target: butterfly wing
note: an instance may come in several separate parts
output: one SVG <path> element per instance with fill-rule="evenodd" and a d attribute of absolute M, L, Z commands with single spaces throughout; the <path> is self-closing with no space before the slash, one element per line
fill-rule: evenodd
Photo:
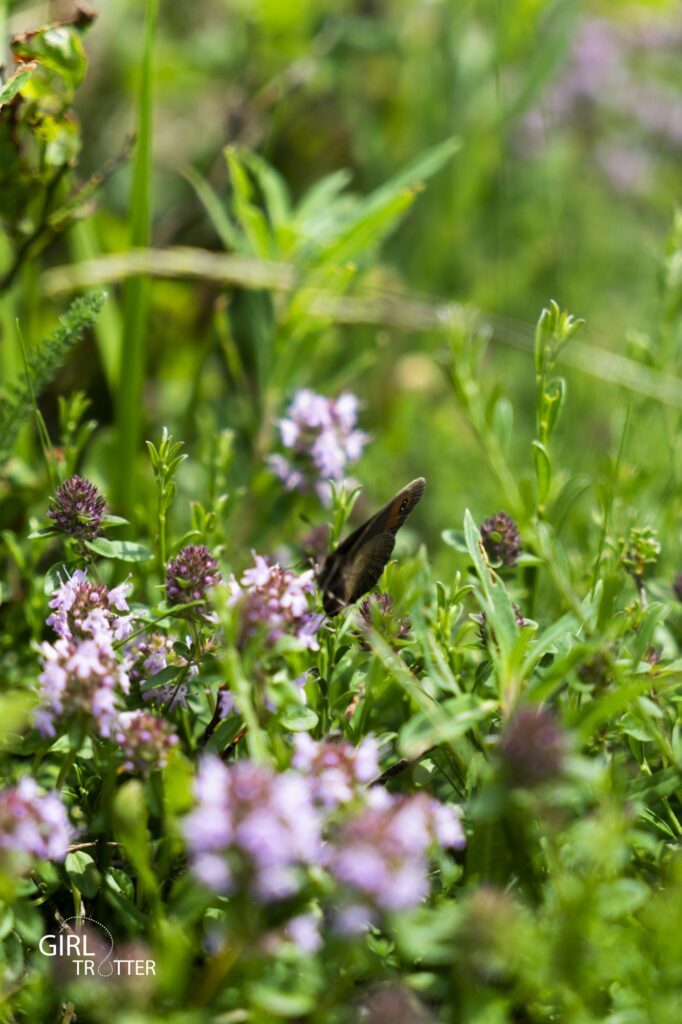
<path fill-rule="evenodd" d="M 353 555 L 339 564 L 333 576 L 322 588 L 323 595 L 322 599 L 325 612 L 331 616 L 338 614 L 344 607 L 355 602 L 378 582 L 395 546 L 395 539 L 393 535 L 385 533 L 371 538 L 359 546 Z"/>
<path fill-rule="evenodd" d="M 392 553 L 396 534 L 424 493 L 425 479 L 418 478 L 406 486 L 372 517 L 349 535 L 326 559 L 318 575 L 318 583 L 323 596 L 323 607 L 328 615 L 338 614 L 347 604 L 354 603 L 378 581 Z"/>

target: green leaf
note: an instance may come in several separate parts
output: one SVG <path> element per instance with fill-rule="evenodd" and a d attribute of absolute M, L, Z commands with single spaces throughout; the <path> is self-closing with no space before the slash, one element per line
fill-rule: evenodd
<path fill-rule="evenodd" d="M 129 541 L 113 541 L 103 537 L 98 537 L 90 541 L 86 541 L 86 547 L 101 557 L 135 563 L 143 562 L 152 558 L 152 551 L 143 544 Z"/>
<path fill-rule="evenodd" d="M 307 732 L 312 730 L 318 724 L 319 718 L 315 711 L 304 705 L 292 705 L 287 708 L 281 719 L 281 723 L 284 728 L 291 732 Z"/>
<path fill-rule="evenodd" d="M 138 873 L 140 882 L 149 893 L 154 895 L 158 894 L 158 881 L 152 866 L 152 855 L 150 839 L 147 826 L 148 817 L 143 788 L 139 780 L 131 780 L 121 785 L 114 798 L 112 817 L 115 835 L 124 848 L 125 852 Z"/>
<path fill-rule="evenodd" d="M 36 68 L 36 64 L 26 64 L 6 81 L 0 88 L 0 107 L 12 101 L 22 87 L 33 74 Z"/>
<path fill-rule="evenodd" d="M 109 514 L 102 517 L 101 524 L 106 527 L 128 525 L 129 521 L 123 517 Z"/>
<path fill-rule="evenodd" d="M 284 992 L 266 984 L 256 984 L 251 987 L 250 996 L 255 1006 L 276 1018 L 299 1018 L 307 1015 L 314 1009 L 316 1001 L 313 994 L 289 992 Z"/>
<path fill-rule="evenodd" d="M 543 419 L 545 424 L 546 438 L 552 433 L 556 425 L 565 401 L 566 385 L 564 378 L 556 378 L 548 383 L 545 389 L 543 401 Z"/>
<path fill-rule="evenodd" d="M 433 718 L 427 714 L 418 712 L 403 726 L 399 733 L 398 748 L 400 755 L 410 761 L 414 760 L 433 747 L 445 743 L 450 743 L 462 737 L 480 722 L 498 710 L 498 702 L 491 700 L 480 702 L 468 694 L 446 702 L 443 706 L 446 716 L 434 724 Z"/>
<path fill-rule="evenodd" d="M 468 553 L 468 549 L 464 533 L 463 531 L 450 529 L 447 529 L 441 532 L 441 538 L 447 545 L 462 553 Z"/>
<path fill-rule="evenodd" d="M 72 27 L 65 25 L 53 25 L 39 31 L 28 34 L 13 42 L 12 51 L 24 58 L 36 61 L 43 67 L 59 76 L 67 87 L 70 95 L 80 83 L 86 71 L 87 59 L 81 37 Z"/>
<path fill-rule="evenodd" d="M 549 489 L 551 481 L 551 463 L 549 455 L 543 444 L 537 440 L 533 440 L 532 443 L 538 493 L 538 503 L 541 507 L 546 499 Z"/>
<path fill-rule="evenodd" d="M 511 440 L 513 436 L 514 414 L 513 406 L 509 399 L 505 397 L 501 397 L 496 402 L 493 410 L 491 426 L 503 452 L 508 455 Z"/>
<path fill-rule="evenodd" d="M 480 532 L 468 508 L 465 512 L 464 526 L 467 549 L 473 561 L 476 572 L 480 580 L 486 605 L 486 613 L 489 618 L 489 625 L 493 631 L 501 652 L 505 657 L 510 653 L 518 637 L 518 628 L 516 624 L 516 617 L 511 600 L 502 582 L 489 564 L 480 537 Z"/>
<path fill-rule="evenodd" d="M 68 854 L 65 861 L 65 869 L 71 881 L 82 895 L 87 899 L 93 899 L 99 890 L 102 880 L 99 872 L 92 857 L 85 850 L 78 850 Z"/>
<path fill-rule="evenodd" d="M 192 187 L 204 207 L 223 246 L 227 250 L 243 251 L 244 246 L 243 237 L 230 218 L 221 200 L 206 180 L 192 168 L 188 167 L 183 171 L 183 175 Z"/>
<path fill-rule="evenodd" d="M 56 535 L 60 532 L 55 527 L 49 526 L 31 532 L 28 536 L 28 540 L 37 539 L 45 539 Z"/>

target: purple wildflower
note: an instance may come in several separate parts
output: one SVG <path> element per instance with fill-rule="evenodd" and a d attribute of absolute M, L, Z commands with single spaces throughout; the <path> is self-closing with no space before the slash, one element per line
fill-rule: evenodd
<path fill-rule="evenodd" d="M 566 746 L 566 739 L 552 712 L 539 706 L 525 706 L 517 709 L 502 730 L 498 748 L 504 774 L 511 785 L 531 788 L 558 777 L 561 773 Z"/>
<path fill-rule="evenodd" d="M 41 648 L 42 671 L 39 677 L 39 695 L 41 703 L 36 712 L 35 725 L 43 735 L 56 736 L 55 721 L 74 715 L 85 715 L 92 718 L 99 735 L 109 738 L 117 713 L 117 707 L 120 696 L 129 692 L 129 680 L 121 664 L 117 661 L 110 638 L 100 636 L 84 640 L 78 643 L 60 637 L 54 644 L 42 643 Z"/>
<path fill-rule="evenodd" d="M 371 594 L 360 603 L 359 608 L 361 630 L 366 634 L 370 629 L 374 629 L 388 642 L 393 644 L 410 639 L 411 621 L 409 617 L 402 617 L 396 616 L 393 610 L 393 601 L 389 594 L 381 592 L 376 592 Z M 363 641 L 363 646 L 368 649 L 368 645 Z"/>
<path fill-rule="evenodd" d="M 205 545 L 191 545 L 182 549 L 176 557 L 167 564 L 166 595 L 169 604 L 174 605 L 197 601 L 205 602 L 208 590 L 220 582 L 221 578 L 217 563 Z M 191 610 L 203 615 L 207 614 L 206 604 L 202 603 Z"/>
<path fill-rule="evenodd" d="M 72 832 L 64 805 L 56 793 L 41 794 L 34 779 L 24 775 L 16 785 L 0 791 L 0 848 L 15 856 L 29 855 L 43 859 L 63 861 L 67 854 Z"/>
<path fill-rule="evenodd" d="M 405 986 L 395 982 L 376 987 L 362 1002 L 362 1015 L 358 1018 L 367 1024 L 432 1024 L 434 1019 L 420 1001 L 416 995 Z"/>
<path fill-rule="evenodd" d="M 524 150 L 542 143 L 546 128 L 570 125 L 586 141 L 598 140 L 594 151 L 597 162 L 611 183 L 620 191 L 639 190 L 646 185 L 657 154 L 650 145 L 648 153 L 643 145 L 649 139 L 659 139 L 678 150 L 682 145 L 682 117 L 679 92 L 668 85 L 669 76 L 659 75 L 658 81 L 643 79 L 642 51 L 655 49 L 658 65 L 679 46 L 679 18 L 639 26 L 598 17 L 586 17 L 579 26 L 564 70 L 540 108 L 534 107 L 524 119 Z M 599 119 L 609 126 L 617 124 L 612 141 L 601 129 Z"/>
<path fill-rule="evenodd" d="M 125 646 L 124 653 L 124 665 L 131 682 L 138 682 L 149 679 L 165 669 L 173 652 L 173 638 L 156 632 L 146 635 L 142 634 L 136 637 Z"/>
<path fill-rule="evenodd" d="M 353 893 L 355 911 L 351 919 L 362 925 L 363 917 L 358 908 L 361 904 L 366 907 L 365 920 L 371 919 L 375 911 L 398 911 L 416 906 L 428 892 L 427 868 L 429 850 L 438 843 L 447 848 L 462 848 L 465 840 L 457 809 L 439 802 L 422 793 L 411 796 L 393 797 L 382 789 L 374 788 L 369 793 L 369 806 L 343 824 L 327 852 L 327 865 L 332 874 Z M 350 922 L 345 921 L 346 931 Z"/>
<path fill-rule="evenodd" d="M 320 925 L 319 919 L 313 913 L 306 913 L 297 916 L 289 920 L 284 930 L 285 935 L 304 955 L 313 955 L 320 950 L 323 944 L 319 929 Z"/>
<path fill-rule="evenodd" d="M 515 521 L 505 512 L 498 512 L 484 520 L 480 529 L 481 541 L 490 560 L 494 562 L 498 562 L 507 567 L 512 567 L 516 564 L 521 548 L 520 536 Z"/>
<path fill-rule="evenodd" d="M 308 649 L 317 650 L 319 646 L 316 637 L 321 621 L 320 616 L 310 613 L 308 595 L 315 593 L 314 572 L 310 570 L 298 575 L 276 564 L 271 564 L 267 558 L 254 553 L 255 566 L 245 571 L 239 582 L 233 577 L 229 582 L 231 593 L 231 604 L 240 606 L 242 644 L 261 631 L 271 645 L 285 634 L 293 635 Z"/>
<path fill-rule="evenodd" d="M 59 585 L 48 604 L 53 610 L 46 621 L 62 639 L 79 640 L 88 638 L 121 640 L 126 638 L 132 630 L 132 616 L 116 613 L 129 611 L 126 597 L 132 586 L 126 581 L 110 591 L 102 584 L 93 584 L 83 570 L 77 570 Z"/>
<path fill-rule="evenodd" d="M 150 712 L 139 710 L 120 713 L 117 718 L 114 736 L 115 741 L 120 747 L 124 759 L 123 766 L 126 771 L 145 773 L 152 769 L 165 766 L 169 750 L 178 743 L 178 738 L 167 723 Z"/>
<path fill-rule="evenodd" d="M 195 784 L 197 806 L 185 819 L 184 832 L 190 851 L 194 873 L 207 887 L 223 892 L 248 890 L 255 899 L 264 902 L 275 901 L 291 895 L 299 889 L 299 869 L 319 861 L 321 852 L 320 815 L 313 805 L 307 781 L 295 772 L 275 774 L 267 767 L 247 761 L 240 761 L 227 765 L 215 757 L 207 756 L 201 762 Z"/>
<path fill-rule="evenodd" d="M 106 502 L 96 486 L 86 479 L 74 474 L 59 487 L 47 513 L 56 528 L 70 536 L 82 540 L 90 540 L 102 534 L 102 520 L 106 511 Z"/>
<path fill-rule="evenodd" d="M 325 809 L 330 810 L 347 803 L 360 794 L 366 794 L 366 784 L 379 775 L 379 745 L 374 737 L 365 737 L 357 748 L 345 741 L 327 740 L 315 741 L 306 733 L 299 733 L 294 740 L 295 751 L 292 763 L 293 767 L 310 778 L 311 788 L 314 797 Z"/>
<path fill-rule="evenodd" d="M 676 575 L 673 581 L 672 588 L 674 595 L 678 601 L 682 602 L 682 573 Z"/>
<path fill-rule="evenodd" d="M 287 416 L 279 421 L 281 443 L 290 453 L 288 457 L 279 454 L 271 455 L 268 460 L 272 469 L 288 490 L 315 490 L 324 502 L 328 502 L 330 495 L 329 481 L 339 482 L 343 480 L 347 466 L 359 458 L 369 436 L 356 428 L 359 403 L 355 395 L 345 392 L 334 401 L 305 388 L 296 393 L 287 411 Z"/>
<path fill-rule="evenodd" d="M 183 683 L 179 684 L 172 682 L 168 682 L 144 690 L 142 694 L 142 699 L 147 703 L 152 703 L 170 712 L 178 707 L 187 708 L 187 699 L 189 692 L 189 687 Z"/>

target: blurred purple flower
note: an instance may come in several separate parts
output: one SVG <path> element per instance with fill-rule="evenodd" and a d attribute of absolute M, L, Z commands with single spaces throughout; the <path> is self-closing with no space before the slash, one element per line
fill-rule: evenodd
<path fill-rule="evenodd" d="M 113 739 L 119 745 L 125 771 L 145 773 L 153 769 L 165 766 L 169 752 L 178 742 L 178 738 L 167 723 L 150 712 L 139 710 L 121 712 L 116 719 L 116 725 Z"/>
<path fill-rule="evenodd" d="M 195 783 L 196 807 L 185 819 L 183 831 L 189 848 L 194 872 L 207 887 L 220 891 L 246 890 L 260 902 L 276 901 L 291 895 L 299 888 L 299 869 L 318 862 L 321 855 L 321 818 L 312 801 L 310 788 L 306 780 L 294 772 L 275 774 L 267 767 L 247 761 L 240 761 L 227 765 L 215 757 L 207 756 L 201 762 Z"/>
<path fill-rule="evenodd" d="M 366 794 L 366 784 L 379 775 L 379 746 L 375 738 L 370 736 L 365 737 L 357 747 L 345 741 L 329 740 L 315 741 L 306 733 L 298 733 L 294 739 L 295 752 L 292 762 L 293 767 L 310 778 L 311 789 L 314 797 L 325 809 L 330 810 L 349 802 L 357 796 Z"/>
<path fill-rule="evenodd" d="M 597 162 L 611 184 L 618 192 L 631 193 L 640 191 L 648 185 L 655 165 L 650 155 L 639 146 L 622 140 L 614 141 L 610 143 L 601 143 L 594 149 Z"/>
<path fill-rule="evenodd" d="M 128 614 L 117 615 L 116 612 L 128 612 L 127 595 L 133 586 L 126 581 L 110 591 L 102 584 L 93 584 L 83 570 L 77 570 L 59 585 L 48 604 L 53 610 L 46 621 L 62 639 L 77 640 L 89 638 L 121 640 L 129 636 L 133 628 L 132 616 Z"/>
<path fill-rule="evenodd" d="M 0 790 L 0 848 L 14 855 L 30 855 L 43 859 L 63 861 L 67 854 L 72 832 L 64 805 L 56 793 L 41 794 L 34 779 L 25 775 L 15 786 Z"/>
<path fill-rule="evenodd" d="M 393 797 L 382 789 L 375 788 L 370 791 L 370 805 L 343 824 L 326 852 L 326 863 L 332 874 L 353 893 L 353 903 L 357 906 L 359 900 L 367 905 L 370 917 L 373 911 L 397 911 L 416 906 L 428 892 L 428 851 L 437 844 L 450 848 L 463 848 L 465 841 L 458 810 L 451 806 L 442 804 L 423 793 L 410 796 Z M 358 922 L 363 921 L 360 913 L 353 915 Z"/>
<path fill-rule="evenodd" d="M 230 604 L 239 605 L 241 622 L 241 642 L 244 643 L 259 632 L 264 632 L 268 644 L 273 644 L 281 637 L 286 634 L 296 637 L 306 649 L 317 650 L 319 646 L 315 635 L 321 624 L 321 616 L 311 613 L 307 596 L 314 593 L 314 572 L 310 570 L 298 575 L 276 564 L 271 564 L 267 558 L 254 553 L 255 566 L 244 572 L 239 583 L 233 576 L 228 583 L 231 591 Z"/>
<path fill-rule="evenodd" d="M 90 540 L 102 534 L 102 520 L 106 512 L 106 502 L 97 487 L 88 480 L 77 475 L 72 475 L 58 489 L 46 514 L 52 521 L 55 528 L 79 540 Z"/>
<path fill-rule="evenodd" d="M 679 17 L 636 25 L 597 17 L 586 17 L 579 25 L 563 71 L 544 100 L 542 109 L 537 106 L 529 111 L 523 122 L 523 141 L 531 147 L 542 144 L 546 126 L 571 126 L 588 142 L 597 143 L 595 154 L 598 163 L 613 186 L 623 193 L 645 187 L 657 153 L 644 148 L 640 139 L 627 144 L 609 139 L 611 124 L 622 135 L 624 125 L 646 136 L 655 136 L 676 148 L 682 147 L 682 110 L 680 93 L 666 84 L 667 80 L 662 74 L 657 82 L 642 78 L 647 72 L 641 61 L 642 51 L 653 51 L 660 60 L 668 50 L 672 56 L 680 38 Z"/>
<path fill-rule="evenodd" d="M 287 416 L 279 421 L 280 439 L 284 448 L 289 450 L 289 455 L 274 454 L 268 457 L 269 465 L 288 490 L 315 490 L 323 502 L 328 503 L 330 496 L 329 481 L 339 482 L 343 480 L 347 466 L 359 458 L 369 436 L 356 428 L 359 403 L 355 395 L 346 392 L 333 401 L 306 388 L 296 392 L 287 412 Z"/>
<path fill-rule="evenodd" d="M 319 929 L 320 923 L 319 919 L 312 913 L 305 913 L 297 916 L 289 920 L 284 930 L 285 936 L 293 942 L 301 952 L 307 955 L 313 955 L 320 950 L 323 944 Z"/>
<path fill-rule="evenodd" d="M 183 683 L 179 684 L 172 682 L 168 682 L 143 690 L 142 695 L 142 699 L 147 703 L 152 703 L 170 712 L 171 712 L 177 707 L 186 708 L 189 689 L 187 685 Z"/>
<path fill-rule="evenodd" d="M 502 730 L 498 748 L 504 774 L 511 785 L 531 788 L 558 777 L 561 773 L 566 747 L 566 737 L 552 712 L 542 707 L 529 705 L 517 708 Z"/>
<path fill-rule="evenodd" d="M 166 595 L 169 604 L 176 605 L 196 601 L 205 602 L 208 590 L 214 587 L 222 578 L 215 560 L 206 545 L 190 545 L 183 548 L 174 559 L 167 564 Z M 208 610 L 203 602 L 189 612 L 205 615 Z"/>
<path fill-rule="evenodd" d="M 434 1019 L 417 997 L 408 987 L 396 982 L 378 986 L 362 1001 L 362 1015 L 357 1018 L 367 1024 L 413 1024 L 432 1024 Z"/>
<path fill-rule="evenodd" d="M 53 644 L 43 643 L 40 648 L 42 665 L 38 692 L 40 703 L 35 715 L 35 725 L 44 736 L 56 736 L 55 723 L 76 715 L 85 715 L 92 719 L 99 735 L 109 738 L 115 720 L 120 696 L 129 692 L 130 683 L 123 667 L 116 659 L 111 636 L 102 635 L 78 642 L 61 638 Z"/>

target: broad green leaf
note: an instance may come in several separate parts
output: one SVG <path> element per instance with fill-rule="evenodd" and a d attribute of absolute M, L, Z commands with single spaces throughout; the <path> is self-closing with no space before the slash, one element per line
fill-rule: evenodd
<path fill-rule="evenodd" d="M 142 544 L 130 541 L 110 540 L 104 537 L 98 537 L 86 542 L 86 546 L 92 551 L 102 557 L 135 563 L 146 561 L 152 558 L 152 553 L 150 549 Z"/>
<path fill-rule="evenodd" d="M 441 531 L 441 538 L 447 545 L 462 553 L 468 553 L 468 548 L 466 542 L 465 536 L 463 531 L 451 529 Z"/>
<path fill-rule="evenodd" d="M 281 723 L 284 728 L 291 732 L 308 732 L 315 728 L 319 721 L 318 716 L 312 709 L 304 705 L 298 706 L 294 705 L 287 708 L 281 718 Z"/>
<path fill-rule="evenodd" d="M 65 861 L 65 867 L 71 881 L 82 895 L 87 899 L 93 899 L 99 890 L 102 880 L 99 872 L 92 857 L 85 850 L 77 850 L 68 854 Z"/>

